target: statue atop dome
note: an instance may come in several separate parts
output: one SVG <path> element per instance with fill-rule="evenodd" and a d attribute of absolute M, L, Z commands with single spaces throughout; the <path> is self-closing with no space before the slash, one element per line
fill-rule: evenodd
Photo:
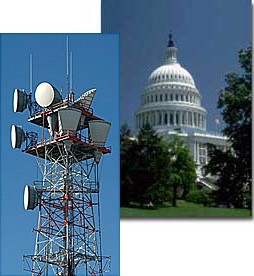
<path fill-rule="evenodd" d="M 169 35 L 168 47 L 175 47 L 175 44 L 172 37 L 172 32 L 170 32 Z"/>

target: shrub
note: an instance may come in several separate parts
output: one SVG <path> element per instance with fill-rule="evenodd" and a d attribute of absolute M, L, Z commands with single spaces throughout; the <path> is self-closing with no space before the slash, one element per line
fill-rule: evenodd
<path fill-rule="evenodd" d="M 212 204 L 212 200 L 208 191 L 202 190 L 194 190 L 189 192 L 186 198 L 186 201 L 191 202 L 198 204 L 203 204 L 205 206 L 210 206 Z"/>

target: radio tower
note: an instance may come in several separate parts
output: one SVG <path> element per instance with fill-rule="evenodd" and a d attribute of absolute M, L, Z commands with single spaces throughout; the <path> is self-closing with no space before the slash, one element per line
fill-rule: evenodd
<path fill-rule="evenodd" d="M 20 148 L 25 141 L 23 151 L 36 157 L 39 174 L 32 185 L 26 185 L 24 191 L 24 210 L 38 210 L 38 224 L 33 230 L 36 234 L 34 254 L 23 256 L 24 270 L 29 272 L 33 275 L 101 275 L 110 270 L 110 257 L 102 256 L 99 194 L 100 190 L 99 175 L 99 166 L 102 155 L 112 152 L 111 147 L 104 147 L 110 127 L 110 123 L 95 115 L 91 105 L 97 89 L 90 89 L 75 101 L 73 91 L 67 91 L 67 99 L 63 100 L 61 95 L 55 87 L 47 82 L 43 82 L 37 86 L 35 93 L 36 102 L 32 100 L 32 93 L 28 94 L 23 90 L 14 89 L 14 112 L 23 112 L 28 106 L 30 113 L 29 122 L 41 127 L 41 139 L 36 132 L 25 132 L 21 126 L 13 125 L 11 130 L 12 148 Z M 69 87 L 68 74 L 67 70 L 67 87 Z"/>

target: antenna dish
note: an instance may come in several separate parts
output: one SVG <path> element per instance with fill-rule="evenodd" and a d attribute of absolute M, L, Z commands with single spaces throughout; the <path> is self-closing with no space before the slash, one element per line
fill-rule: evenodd
<path fill-rule="evenodd" d="M 14 112 L 22 112 L 27 108 L 28 100 L 28 96 L 24 90 L 15 89 L 14 91 L 13 102 L 13 106 Z"/>
<path fill-rule="evenodd" d="M 91 141 L 95 146 L 102 147 L 104 146 L 108 136 L 109 131 L 111 124 L 112 123 L 101 120 L 93 120 L 88 122 L 89 126 L 90 134 Z"/>
<path fill-rule="evenodd" d="M 96 93 L 96 89 L 91 89 L 87 91 L 80 96 L 75 102 L 75 104 L 77 104 L 82 105 L 86 110 L 90 110 L 89 109 L 92 103 L 94 97 Z"/>
<path fill-rule="evenodd" d="M 56 88 L 52 85 L 51 84 L 46 82 L 43 82 L 37 86 L 35 93 L 35 98 L 37 103 L 42 107 L 48 107 L 57 103 L 62 102 L 62 98 L 60 94 Z"/>
<path fill-rule="evenodd" d="M 38 204 L 38 195 L 37 191 L 35 187 L 33 187 L 26 185 L 24 189 L 24 209 L 27 210 L 31 210 L 35 209 L 35 208 Z"/>
<path fill-rule="evenodd" d="M 22 126 L 12 125 L 11 132 L 11 141 L 13 150 L 15 148 L 20 148 L 22 144 L 25 140 L 25 132 L 23 130 Z"/>

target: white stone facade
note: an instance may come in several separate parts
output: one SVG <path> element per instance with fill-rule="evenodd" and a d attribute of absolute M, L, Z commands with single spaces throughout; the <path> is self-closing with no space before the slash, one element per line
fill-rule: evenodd
<path fill-rule="evenodd" d="M 211 133 L 207 132 L 207 110 L 201 106 L 201 96 L 190 73 L 179 64 L 177 58 L 177 50 L 170 34 L 168 46 L 166 50 L 166 59 L 164 64 L 153 71 L 150 76 L 148 85 L 143 91 L 141 95 L 141 105 L 137 110 L 135 115 L 136 119 L 136 128 L 138 129 L 149 123 L 160 135 L 169 140 L 171 139 L 173 134 L 177 134 L 182 137 L 189 146 L 192 155 L 198 167 L 197 171 L 198 175 L 202 175 L 202 166 L 208 163 L 207 150 L 207 144 L 210 143 L 223 148 L 228 147 L 227 138 L 218 133 Z"/>

